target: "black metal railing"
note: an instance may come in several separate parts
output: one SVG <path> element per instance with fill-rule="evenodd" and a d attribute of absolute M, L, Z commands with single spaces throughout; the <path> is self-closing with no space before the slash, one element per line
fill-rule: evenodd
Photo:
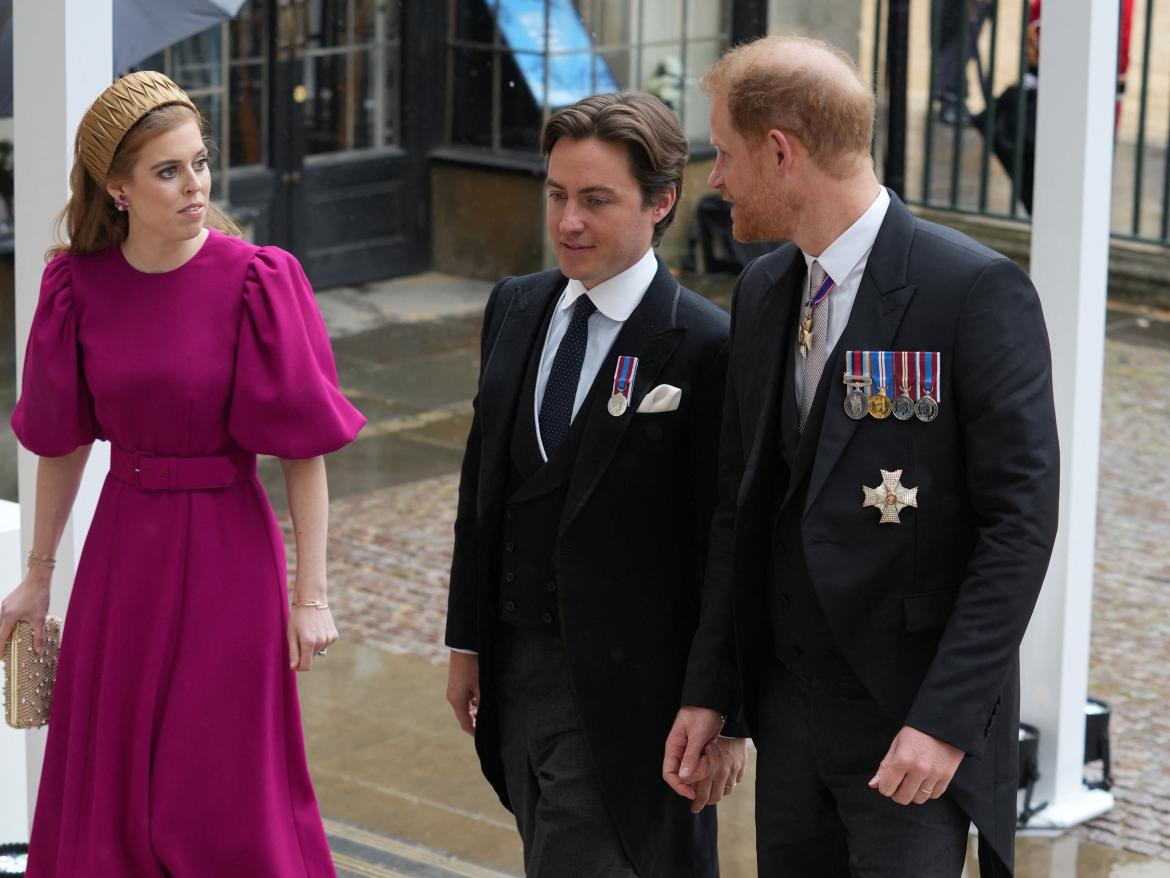
<path fill-rule="evenodd" d="M 913 204 L 1027 222 L 1031 211 L 1039 58 L 1037 0 L 913 0 L 930 6 L 929 24 L 912 34 L 903 57 L 894 57 L 891 47 L 906 44 L 885 39 L 898 17 L 900 0 L 877 0 L 872 25 L 872 81 L 884 99 L 873 151 L 881 166 L 905 169 L 904 199 Z M 1117 237 L 1170 246 L 1170 73 L 1164 61 L 1170 54 L 1170 0 L 1114 0 L 1119 14 L 1118 85 L 1113 176 L 1112 233 Z M 909 88 L 901 86 L 909 69 Z M 889 105 L 903 99 L 903 108 Z"/>

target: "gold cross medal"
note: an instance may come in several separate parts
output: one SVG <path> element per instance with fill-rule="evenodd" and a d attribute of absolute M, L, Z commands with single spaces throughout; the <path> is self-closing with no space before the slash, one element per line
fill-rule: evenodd
<path fill-rule="evenodd" d="M 881 509 L 880 524 L 901 524 L 899 514 L 906 506 L 917 508 L 917 496 L 918 488 L 906 488 L 901 483 L 902 469 L 892 471 L 881 470 L 882 483 L 874 489 L 863 485 L 864 500 L 863 508 L 872 506 Z"/>
<path fill-rule="evenodd" d="M 812 349 L 814 333 L 814 310 L 828 295 L 835 285 L 831 277 L 826 276 L 816 291 L 810 290 L 810 295 L 805 307 L 805 311 L 798 335 L 798 341 L 802 357 L 806 358 Z"/>
<path fill-rule="evenodd" d="M 812 312 L 811 309 L 806 312 L 801 325 L 798 336 L 798 340 L 801 356 L 806 358 L 811 351 L 813 332 L 813 323 Z"/>

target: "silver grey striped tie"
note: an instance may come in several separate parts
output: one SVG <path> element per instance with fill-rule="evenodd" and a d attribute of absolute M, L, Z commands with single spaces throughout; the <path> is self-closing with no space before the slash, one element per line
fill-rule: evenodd
<path fill-rule="evenodd" d="M 801 396 L 799 402 L 799 430 L 804 430 L 826 361 L 832 297 L 831 293 L 823 298 L 812 310 L 812 331 L 811 348 L 803 359 L 803 383 Z M 805 302 L 809 302 L 826 279 L 826 273 L 816 260 L 810 266 L 809 279 L 809 290 Z M 807 304 L 801 310 L 802 321 L 807 313 Z"/>

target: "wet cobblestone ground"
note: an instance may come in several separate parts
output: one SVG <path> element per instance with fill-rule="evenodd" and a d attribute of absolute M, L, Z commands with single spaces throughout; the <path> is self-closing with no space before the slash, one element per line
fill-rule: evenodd
<path fill-rule="evenodd" d="M 1116 807 L 1106 815 L 1076 830 L 1081 837 L 1170 861 L 1170 559 L 1170 393 L 1170 351 L 1163 345 L 1133 344 L 1114 338 L 1107 342 L 1090 672 L 1090 693 L 1112 706 L 1111 729 Z M 1115 332 L 1133 333 L 1143 328 L 1134 319 L 1115 322 Z"/>
<path fill-rule="evenodd" d="M 1170 322 L 1111 311 L 1106 363 L 1090 693 L 1111 703 L 1115 810 L 1073 832 L 1082 838 L 1170 862 L 1170 653 L 1170 412 Z M 331 479 L 344 487 L 331 505 L 330 566 L 331 602 L 344 638 L 387 652 L 445 664 L 442 636 L 458 480 L 457 450 L 470 422 L 469 400 L 474 384 L 477 335 L 469 322 L 457 342 L 449 329 L 436 334 L 444 340 L 438 356 L 460 366 L 447 372 L 438 415 L 429 415 L 419 399 L 413 407 L 399 398 L 386 418 L 373 421 L 368 435 L 331 464 Z M 366 457 L 361 445 L 385 442 L 388 438 L 432 451 L 444 464 L 420 466 L 417 480 L 352 472 Z M 347 340 L 337 340 L 343 383 L 347 382 Z M 424 345 L 408 351 L 416 368 L 428 357 Z"/>

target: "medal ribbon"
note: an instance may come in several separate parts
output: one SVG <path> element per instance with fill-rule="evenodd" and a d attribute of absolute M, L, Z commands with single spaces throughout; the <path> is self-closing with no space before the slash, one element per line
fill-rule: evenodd
<path fill-rule="evenodd" d="M 835 284 L 832 278 L 826 275 L 825 279 L 817 290 L 811 294 L 807 306 L 809 308 L 815 308 L 829 293 Z"/>
<path fill-rule="evenodd" d="M 938 402 L 934 392 L 936 387 L 935 378 L 938 354 L 934 352 L 928 351 L 921 354 L 925 359 L 925 380 L 923 388 L 925 395 L 934 398 Z M 922 374 L 920 371 L 920 379 Z"/>
<path fill-rule="evenodd" d="M 867 354 L 869 361 L 871 391 L 871 395 L 875 396 L 878 395 L 879 387 L 884 387 L 884 359 L 881 351 L 868 351 Z"/>
<path fill-rule="evenodd" d="M 882 353 L 882 367 L 881 386 L 884 390 L 887 386 L 886 382 L 888 377 L 892 382 L 894 373 L 894 351 L 886 351 Z M 888 395 L 892 397 L 895 393 L 892 384 Z"/>
<path fill-rule="evenodd" d="M 932 380 L 933 396 L 936 403 L 941 403 L 941 352 L 933 352 L 934 368 L 932 375 Z"/>
<path fill-rule="evenodd" d="M 614 376 L 612 396 L 623 395 L 628 403 L 631 397 L 633 384 L 638 364 L 638 358 L 634 356 L 619 356 Z"/>
<path fill-rule="evenodd" d="M 895 385 L 900 395 L 909 396 L 908 359 L 908 351 L 901 351 L 900 356 L 896 363 L 897 369 L 895 377 Z"/>
<path fill-rule="evenodd" d="M 846 364 L 845 371 L 845 381 L 849 383 L 862 380 L 866 373 L 863 373 L 863 364 L 862 351 L 858 350 L 847 350 L 845 353 Z"/>

